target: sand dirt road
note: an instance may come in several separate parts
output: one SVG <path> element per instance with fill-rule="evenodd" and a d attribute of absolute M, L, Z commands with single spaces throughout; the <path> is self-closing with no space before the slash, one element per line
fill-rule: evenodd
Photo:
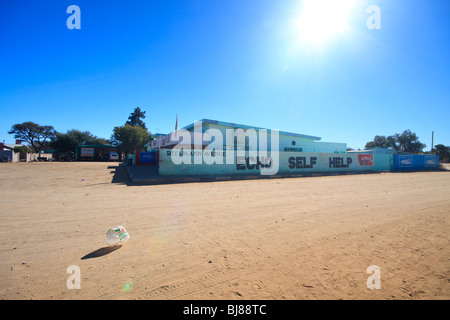
<path fill-rule="evenodd" d="M 387 173 L 320 177 L 139 186 L 129 184 L 123 168 L 113 163 L 76 163 L 34 163 L 0 164 L 0 224 L 3 235 L 0 245 L 0 298 L 5 299 L 426 299 L 450 299 L 450 172 Z M 130 234 L 130 240 L 117 250 L 107 250 L 105 232 L 114 225 L 123 225 Z M 73 265 L 80 267 L 81 289 L 67 289 L 67 268 Z M 367 268 L 372 265 L 379 266 L 381 289 L 367 289 Z"/>

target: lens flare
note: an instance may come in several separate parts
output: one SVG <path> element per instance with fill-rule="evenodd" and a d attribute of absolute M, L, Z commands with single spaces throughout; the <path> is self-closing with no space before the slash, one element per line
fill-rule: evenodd
<path fill-rule="evenodd" d="M 133 282 L 134 281 L 130 280 L 129 281 L 125 283 L 122 287 L 122 291 L 125 292 L 130 292 L 132 290 L 133 286 Z"/>

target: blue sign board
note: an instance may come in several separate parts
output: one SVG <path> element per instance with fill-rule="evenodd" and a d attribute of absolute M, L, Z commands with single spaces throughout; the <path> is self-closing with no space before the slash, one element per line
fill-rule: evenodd
<path fill-rule="evenodd" d="M 156 164 L 157 160 L 157 156 L 156 151 L 151 151 L 153 152 L 141 152 L 140 155 L 140 163 L 143 164 Z"/>
<path fill-rule="evenodd" d="M 399 171 L 416 170 L 433 169 L 437 169 L 439 166 L 439 159 L 437 155 L 399 155 L 395 154 L 393 160 L 393 166 L 394 170 Z"/>

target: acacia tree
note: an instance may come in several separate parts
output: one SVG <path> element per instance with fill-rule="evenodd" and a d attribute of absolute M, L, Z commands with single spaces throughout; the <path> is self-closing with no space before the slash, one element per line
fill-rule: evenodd
<path fill-rule="evenodd" d="M 8 134 L 14 134 L 14 138 L 22 140 L 28 143 L 30 148 L 32 152 L 38 153 L 46 147 L 51 139 L 55 137 L 56 132 L 53 126 L 41 126 L 33 122 L 26 122 L 19 124 L 14 124 Z"/>

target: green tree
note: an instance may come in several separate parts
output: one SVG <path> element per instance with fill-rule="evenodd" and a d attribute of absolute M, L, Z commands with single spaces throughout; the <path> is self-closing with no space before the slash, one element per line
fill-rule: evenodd
<path fill-rule="evenodd" d="M 143 127 L 141 128 L 147 129 L 143 120 L 144 119 L 146 118 L 145 113 L 147 112 L 141 110 L 139 107 L 136 107 L 132 113 L 130 115 L 127 122 L 126 121 L 125 125 L 136 126 Z"/>
<path fill-rule="evenodd" d="M 50 140 L 55 137 L 56 132 L 53 126 L 41 126 L 33 122 L 26 122 L 19 124 L 14 124 L 8 134 L 14 134 L 14 138 L 22 140 L 29 144 L 29 148 L 33 153 L 38 153 L 48 147 Z"/>
<path fill-rule="evenodd" d="M 151 135 L 145 128 L 138 126 L 132 126 L 127 124 L 124 126 L 116 127 L 113 129 L 113 133 L 111 137 L 111 142 L 114 146 L 118 147 L 126 154 L 132 154 L 135 150 L 144 148 L 144 145 L 151 141 Z"/>
<path fill-rule="evenodd" d="M 366 143 L 365 149 L 376 147 L 391 149 L 397 151 L 401 151 L 415 154 L 420 152 L 427 146 L 420 142 L 416 134 L 409 130 L 405 130 L 401 135 L 397 133 L 393 135 L 385 137 L 386 136 L 375 136 L 374 140 Z"/>
<path fill-rule="evenodd" d="M 448 146 L 444 146 L 443 144 L 439 144 L 434 146 L 433 153 L 437 154 L 439 157 L 440 162 L 449 162 L 450 160 L 450 147 Z"/>
<path fill-rule="evenodd" d="M 373 147 L 385 148 L 389 148 L 390 146 L 388 141 L 386 137 L 384 136 L 375 135 L 374 140 L 366 143 L 365 148 L 366 149 L 375 148 Z"/>
<path fill-rule="evenodd" d="M 422 150 L 426 147 L 426 144 L 421 143 L 418 138 L 417 135 L 409 130 L 405 130 L 401 135 L 397 135 L 396 138 L 398 145 L 399 150 L 409 153 L 416 154 L 423 151 Z"/>
<path fill-rule="evenodd" d="M 107 144 L 107 140 L 97 137 L 88 131 L 82 131 L 74 129 L 68 131 L 65 133 L 56 133 L 54 138 L 50 144 L 52 148 L 57 150 L 60 152 L 74 151 L 78 145 L 102 144 Z"/>
<path fill-rule="evenodd" d="M 386 139 L 387 143 L 387 147 L 388 149 L 397 150 L 397 151 L 399 150 L 399 146 L 397 144 L 397 138 L 398 134 L 393 134 L 395 135 L 388 136 Z"/>

